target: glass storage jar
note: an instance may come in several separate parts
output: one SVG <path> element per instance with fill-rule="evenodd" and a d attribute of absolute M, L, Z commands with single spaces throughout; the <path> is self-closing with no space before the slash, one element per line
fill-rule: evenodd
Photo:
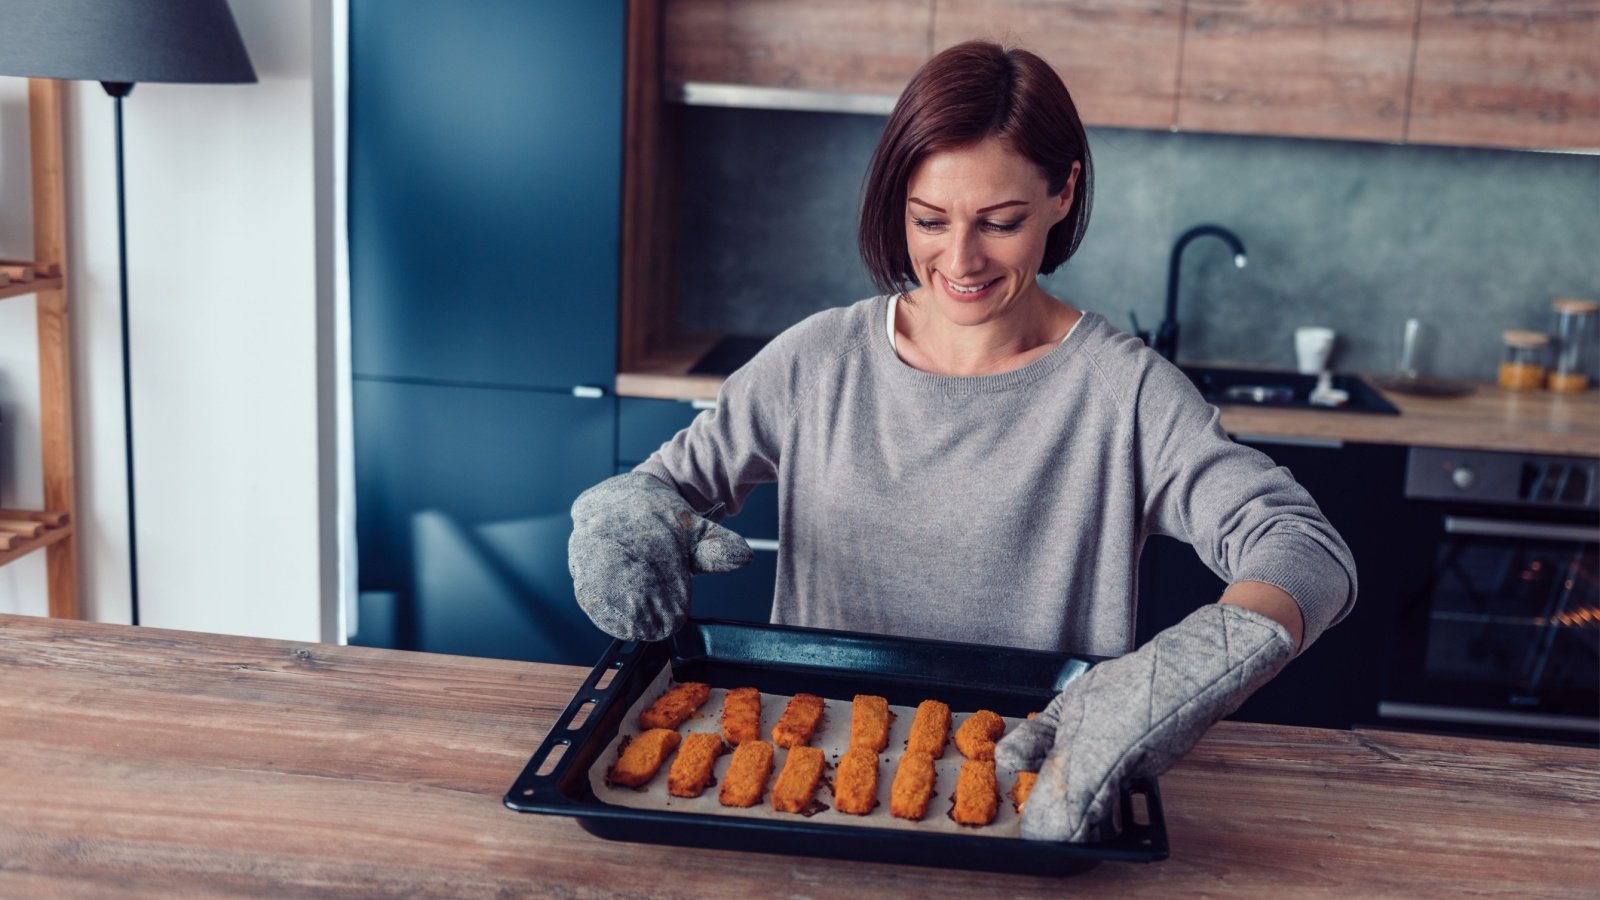
<path fill-rule="evenodd" d="M 1561 298 L 1552 303 L 1555 316 L 1554 332 L 1555 342 L 1554 359 L 1548 378 L 1548 388 L 1555 392 L 1578 392 L 1587 388 L 1590 354 L 1595 351 L 1597 313 L 1600 313 L 1600 303 L 1587 300 Z"/>
<path fill-rule="evenodd" d="M 1522 330 L 1508 330 L 1503 333 L 1504 349 L 1498 373 L 1498 385 L 1505 390 L 1520 391 L 1538 390 L 1544 386 L 1546 374 L 1546 354 L 1550 337 L 1544 333 Z"/>

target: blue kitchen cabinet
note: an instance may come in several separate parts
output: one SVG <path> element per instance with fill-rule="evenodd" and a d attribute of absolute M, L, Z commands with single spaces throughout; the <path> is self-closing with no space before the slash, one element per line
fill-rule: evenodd
<path fill-rule="evenodd" d="M 749 540 L 755 552 L 751 563 L 732 573 L 696 576 L 691 583 L 691 612 L 695 616 L 764 622 L 769 621 L 776 579 L 778 524 L 778 485 L 771 483 L 755 487 L 738 514 L 726 518 L 721 522 Z M 618 471 L 629 471 L 693 420 L 700 411 L 688 402 L 622 397 L 618 402 Z"/>
<path fill-rule="evenodd" d="M 576 608 L 565 558 L 572 499 L 614 469 L 619 265 L 626 5 L 622 0 L 476 0 L 352 0 L 350 6 L 349 223 L 358 578 L 367 628 L 358 622 L 352 641 L 429 651 L 590 664 L 608 642 Z"/>
<path fill-rule="evenodd" d="M 358 560 L 364 593 L 384 597 L 392 623 L 389 645 L 426 651 L 591 665 L 610 641 L 577 608 L 566 562 L 571 503 L 583 488 L 609 476 L 614 413 L 612 400 L 588 400 L 547 392 L 484 389 L 360 380 L 354 385 L 356 450 Z"/>
<path fill-rule="evenodd" d="M 349 185 L 353 368 L 356 374 L 536 388 L 611 385 L 616 373 L 622 150 L 625 4 L 621 0 L 546 2 L 523 0 L 353 0 L 350 13 L 350 160 Z"/>

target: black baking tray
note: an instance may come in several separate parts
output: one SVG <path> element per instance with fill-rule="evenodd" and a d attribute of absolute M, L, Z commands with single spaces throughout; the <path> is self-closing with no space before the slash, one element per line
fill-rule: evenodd
<path fill-rule="evenodd" d="M 600 659 L 505 796 L 505 805 L 516 811 L 574 817 L 585 830 L 605 839 L 1043 875 L 1067 875 L 1087 870 L 1106 860 L 1149 862 L 1167 858 L 1169 850 L 1156 779 L 1136 779 L 1124 788 L 1119 818 L 1122 828 L 1115 837 L 1095 843 L 1074 844 L 828 824 L 799 817 L 777 820 L 622 807 L 606 803 L 592 792 L 588 772 L 622 726 L 623 717 L 666 665 L 678 681 L 703 681 L 715 687 L 753 686 L 765 693 L 787 695 L 805 691 L 844 701 L 863 691 L 885 696 L 891 705 L 913 706 L 932 696 L 959 710 L 990 709 L 1002 715 L 1020 717 L 1044 707 L 1068 681 L 1087 670 L 1097 659 L 1066 654 L 693 618 L 674 637 L 659 642 L 616 642 Z"/>

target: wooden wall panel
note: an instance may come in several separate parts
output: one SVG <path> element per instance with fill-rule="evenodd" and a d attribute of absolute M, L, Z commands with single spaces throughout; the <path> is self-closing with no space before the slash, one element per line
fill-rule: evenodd
<path fill-rule="evenodd" d="M 669 0 L 665 10 L 665 78 L 668 83 L 708 82 L 876 94 L 897 96 L 918 67 L 928 58 L 933 0 L 807 0 Z"/>
<path fill-rule="evenodd" d="M 1407 140 L 1438 144 L 1547 148 L 1600 148 L 1600 1 L 1582 0 L 1422 0 L 1415 73 Z"/>
<path fill-rule="evenodd" d="M 1330 138 L 1399 141 L 1403 136 L 1416 11 L 1415 0 L 1346 0 L 1337 4 L 1310 0 L 1190 0 L 1187 6 L 1177 120 L 1181 129 Z"/>
<path fill-rule="evenodd" d="M 1085 122 L 1092 125 L 1168 129 L 1174 121 L 1183 3 L 1177 0 L 935 0 L 934 52 L 968 39 L 983 38 L 1021 46 L 1041 55 L 1055 67 L 1065 81 Z"/>

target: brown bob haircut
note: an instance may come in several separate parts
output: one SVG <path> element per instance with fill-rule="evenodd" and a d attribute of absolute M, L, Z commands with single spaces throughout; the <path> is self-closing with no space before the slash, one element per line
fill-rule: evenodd
<path fill-rule="evenodd" d="M 973 145 L 991 137 L 999 137 L 1038 167 L 1053 195 L 1064 191 L 1074 162 L 1082 163 L 1079 179 L 1068 215 L 1049 232 L 1039 274 L 1051 274 L 1077 250 L 1086 229 L 1092 198 L 1092 163 L 1083 125 L 1065 84 L 1048 64 L 1034 53 L 983 41 L 970 41 L 943 50 L 920 68 L 901 95 L 881 135 L 866 175 L 858 238 L 862 258 L 877 288 L 886 292 L 898 292 L 915 279 L 906 243 L 906 185 L 920 163 L 931 154 Z"/>

